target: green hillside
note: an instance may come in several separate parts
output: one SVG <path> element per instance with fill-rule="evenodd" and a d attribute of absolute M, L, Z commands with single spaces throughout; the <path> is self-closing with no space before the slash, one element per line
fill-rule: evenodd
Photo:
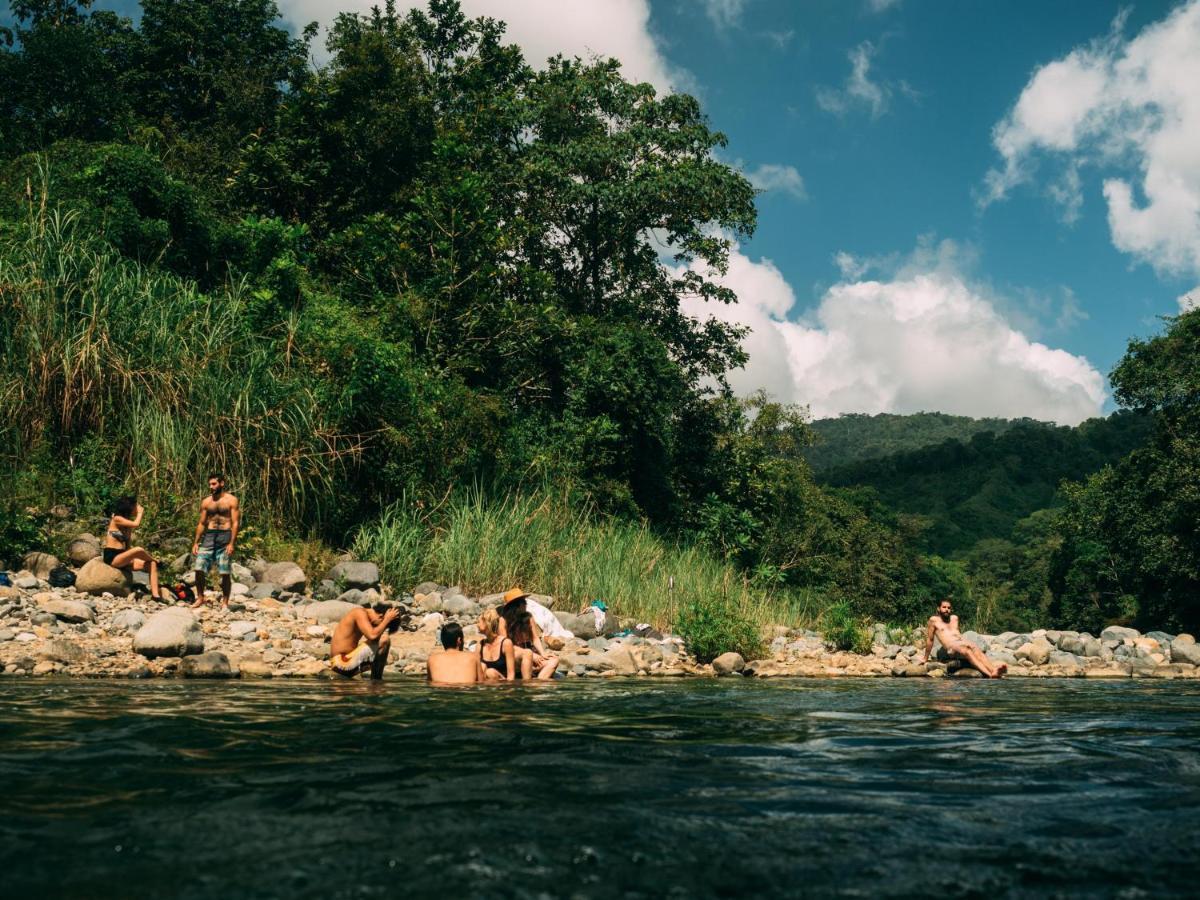
<path fill-rule="evenodd" d="M 832 418 L 814 420 L 811 425 L 816 441 L 803 452 L 813 471 L 819 472 L 852 463 L 919 449 L 951 440 L 965 441 L 977 434 L 988 432 L 1000 434 L 1019 424 L 1035 422 L 1028 419 L 974 418 L 935 412 L 921 412 L 905 415 L 884 413 L 873 415 L 851 413 Z"/>

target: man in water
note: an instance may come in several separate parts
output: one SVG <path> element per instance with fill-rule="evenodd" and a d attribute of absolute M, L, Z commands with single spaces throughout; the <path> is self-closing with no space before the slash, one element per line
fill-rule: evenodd
<path fill-rule="evenodd" d="M 225 490 L 225 478 L 221 473 L 215 472 L 209 475 L 208 484 L 211 494 L 202 501 L 199 521 L 196 529 L 192 552 L 194 558 L 196 599 L 192 608 L 198 608 L 206 602 L 205 590 L 206 574 L 215 567 L 221 578 L 221 586 L 224 608 L 228 608 L 231 591 L 231 562 L 236 542 L 240 519 L 239 499 Z"/>
<path fill-rule="evenodd" d="M 935 636 L 949 654 L 963 660 L 989 678 L 998 678 L 1003 676 L 1008 669 L 1005 663 L 995 664 L 976 646 L 963 638 L 959 630 L 959 618 L 952 613 L 952 605 L 950 599 L 943 599 L 938 606 L 936 614 L 929 618 L 922 664 L 928 662 Z"/>
<path fill-rule="evenodd" d="M 331 667 L 333 671 L 346 677 L 354 677 L 369 668 L 372 680 L 381 680 L 388 660 L 390 645 L 389 626 L 398 616 L 398 609 L 384 604 L 377 604 L 373 609 L 357 608 L 349 612 L 340 620 L 331 639 Z"/>
<path fill-rule="evenodd" d="M 441 635 L 442 651 L 431 653 L 427 661 L 427 675 L 429 682 L 437 684 L 472 684 L 484 681 L 483 667 L 478 654 L 465 652 L 463 631 L 461 626 L 455 623 L 449 623 L 442 626 Z"/>

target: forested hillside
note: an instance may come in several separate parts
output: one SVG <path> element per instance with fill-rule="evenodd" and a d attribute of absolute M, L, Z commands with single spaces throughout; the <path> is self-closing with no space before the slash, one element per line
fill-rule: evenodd
<path fill-rule="evenodd" d="M 1141 413 L 1123 411 L 1106 418 L 1089 420 L 1072 429 L 1028 420 L 1009 422 L 1000 434 L 987 429 L 965 439 L 950 439 L 918 449 L 832 467 L 820 474 L 824 482 L 841 487 L 870 486 L 886 504 L 899 512 L 922 517 L 918 543 L 924 551 L 952 557 L 962 556 L 981 540 L 1010 537 L 1015 523 L 1039 510 L 1062 505 L 1059 488 L 1062 481 L 1078 481 L 1117 461 L 1147 442 L 1153 430 L 1153 419 Z M 898 415 L 879 422 L 886 434 L 898 432 Z M 920 414 L 913 435 L 929 420 L 928 414 Z M 858 430 L 869 441 L 869 430 L 860 425 Z M 880 417 L 862 417 L 864 424 Z"/>
<path fill-rule="evenodd" d="M 919 449 L 951 440 L 965 441 L 982 432 L 1002 433 L 1020 423 L 1033 420 L 1011 420 L 995 418 L 974 418 L 934 412 L 920 412 L 906 415 L 885 413 L 872 415 L 851 413 L 832 418 L 814 420 L 811 424 L 814 436 L 814 443 L 805 449 L 804 456 L 814 471 L 820 473 L 835 467 Z"/>

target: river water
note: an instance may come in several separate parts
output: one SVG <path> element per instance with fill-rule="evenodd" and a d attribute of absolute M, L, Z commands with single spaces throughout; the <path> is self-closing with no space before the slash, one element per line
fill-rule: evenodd
<path fill-rule="evenodd" d="M 432 689 L 418 683 L 115 683 L 13 679 L 0 682 L 0 894 L 11 897 L 320 897 L 328 900 L 393 896 L 578 897 L 815 896 L 1196 896 L 1200 883 L 1200 682 L 850 680 L 582 681 L 512 689 Z"/>

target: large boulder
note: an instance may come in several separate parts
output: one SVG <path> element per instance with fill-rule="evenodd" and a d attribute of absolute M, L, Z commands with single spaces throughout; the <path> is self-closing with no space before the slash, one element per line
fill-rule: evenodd
<path fill-rule="evenodd" d="M 120 611 L 113 616 L 110 624 L 110 628 L 115 631 L 122 631 L 126 632 L 139 630 L 145 622 L 145 616 L 141 611 L 134 609 L 126 609 Z"/>
<path fill-rule="evenodd" d="M 363 590 L 378 586 L 380 582 L 380 576 L 378 566 L 371 562 L 352 562 L 344 561 L 335 565 L 326 577 L 336 583 L 340 584 L 346 589 L 356 589 Z"/>
<path fill-rule="evenodd" d="M 82 565 L 76 576 L 75 589 L 81 593 L 102 594 L 107 592 L 120 595 L 127 594 L 128 588 L 125 572 L 105 564 L 100 558 L 95 558 Z"/>
<path fill-rule="evenodd" d="M 1127 639 L 1131 641 L 1141 636 L 1136 629 L 1118 626 L 1108 626 L 1102 631 L 1100 636 L 1101 640 L 1108 640 L 1123 641 Z"/>
<path fill-rule="evenodd" d="M 454 595 L 447 598 L 443 599 L 441 610 L 451 615 L 472 617 L 478 615 L 480 610 L 480 606 L 470 599 L 462 595 Z"/>
<path fill-rule="evenodd" d="M 314 620 L 321 624 L 325 624 L 339 621 L 348 613 L 360 607 L 354 604 L 338 600 L 326 600 L 305 605 L 298 608 L 297 615 Z"/>
<path fill-rule="evenodd" d="M 299 593 L 304 591 L 307 582 L 306 575 L 300 567 L 293 562 L 277 562 L 268 566 L 259 580 L 277 585 L 283 591 Z"/>
<path fill-rule="evenodd" d="M 605 662 L 620 676 L 637 676 L 640 667 L 631 650 L 624 647 L 615 647 L 608 650 L 604 655 Z"/>
<path fill-rule="evenodd" d="M 181 661 L 179 669 L 181 676 L 188 678 L 233 678 L 233 671 L 228 657 L 224 653 L 217 651 L 211 651 L 187 657 Z"/>
<path fill-rule="evenodd" d="M 202 653 L 204 649 L 204 636 L 199 624 L 190 611 L 180 607 L 172 607 L 154 613 L 136 633 L 133 639 L 133 651 L 149 658 L 160 657 L 180 657 Z"/>
<path fill-rule="evenodd" d="M 1043 665 L 1049 661 L 1050 655 L 1054 648 L 1051 644 L 1042 637 L 1038 637 L 1031 641 L 1025 643 L 1014 652 L 1014 656 L 1020 659 L 1025 659 L 1033 665 Z"/>
<path fill-rule="evenodd" d="M 739 653 L 733 652 L 728 652 L 718 656 L 713 660 L 712 665 L 715 673 L 719 676 L 731 675 L 741 673 L 745 667 L 745 660 Z"/>
<path fill-rule="evenodd" d="M 41 609 L 48 613 L 53 614 L 58 620 L 73 623 L 91 622 L 95 620 L 94 610 L 87 604 L 81 601 L 61 599 L 53 599 L 41 605 Z"/>
<path fill-rule="evenodd" d="M 27 570 L 39 579 L 46 579 L 51 571 L 60 565 L 58 558 L 48 553 L 36 552 L 30 552 L 25 555 L 22 561 L 22 568 Z"/>
<path fill-rule="evenodd" d="M 1180 636 L 1170 643 L 1171 659 L 1173 663 L 1186 663 L 1200 667 L 1200 644 L 1185 641 Z"/>
<path fill-rule="evenodd" d="M 101 548 L 99 539 L 89 533 L 80 533 L 67 546 L 67 558 L 73 566 L 78 567 L 101 555 Z"/>
<path fill-rule="evenodd" d="M 597 637 L 598 633 L 595 624 L 595 616 L 589 612 L 579 615 L 560 611 L 554 613 L 561 624 L 577 638 L 585 641 Z"/>

